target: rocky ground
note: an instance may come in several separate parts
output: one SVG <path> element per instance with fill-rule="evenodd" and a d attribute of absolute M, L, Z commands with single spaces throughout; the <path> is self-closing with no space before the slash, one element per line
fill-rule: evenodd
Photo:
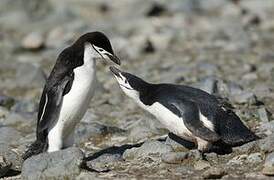
<path fill-rule="evenodd" d="M 274 0 L 171 0 L 167 1 L 129 0 L 112 1 L 108 0 L 40 0 L 0 0 L 0 154 L 0 177 L 7 179 L 117 179 L 195 179 L 210 178 L 237 179 L 271 179 L 274 174 L 274 118 L 270 112 L 274 112 L 274 19 Z M 263 139 L 233 149 L 233 153 L 226 155 L 206 154 L 207 161 L 200 159 L 196 150 L 189 150 L 167 135 L 168 133 L 155 118 L 142 110 L 122 93 L 108 69 L 110 63 L 97 62 L 98 71 L 97 75 L 100 84 L 87 112 L 76 132 L 76 147 L 49 154 L 43 154 L 30 158 L 22 165 L 21 156 L 28 144 L 34 140 L 37 110 L 42 88 L 46 78 L 54 64 L 57 56 L 63 48 L 67 46 L 85 32 L 96 30 L 103 31 L 109 36 L 116 54 L 122 59 L 122 69 L 155 83 L 164 82 L 191 85 L 228 98 L 233 105 L 235 111 L 248 126 Z"/>

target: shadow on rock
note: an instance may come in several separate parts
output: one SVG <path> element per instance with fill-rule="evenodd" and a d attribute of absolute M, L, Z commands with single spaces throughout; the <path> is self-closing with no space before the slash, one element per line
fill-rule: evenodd
<path fill-rule="evenodd" d="M 143 143 L 131 144 L 127 144 L 120 146 L 115 146 L 104 149 L 99 151 L 95 153 L 90 156 L 85 157 L 82 166 L 83 169 L 94 172 L 106 172 L 110 171 L 110 168 L 108 166 L 108 164 L 112 164 L 111 163 L 123 160 L 123 158 L 122 157 L 124 152 L 128 149 L 139 147 L 144 143 L 142 142 Z"/>

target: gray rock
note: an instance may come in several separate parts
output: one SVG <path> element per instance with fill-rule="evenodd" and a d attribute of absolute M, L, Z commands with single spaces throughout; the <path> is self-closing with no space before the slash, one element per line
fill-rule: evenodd
<path fill-rule="evenodd" d="M 20 153 L 19 154 L 18 149 L 13 148 L 8 145 L 9 144 L 0 143 L 0 156 L 4 157 L 5 159 L 8 163 L 12 164 L 11 169 L 16 171 L 20 171 L 21 169 L 22 161 Z"/>
<path fill-rule="evenodd" d="M 170 146 L 172 147 L 174 151 L 181 151 L 179 152 L 186 151 L 190 151 L 188 150 L 194 147 L 194 144 L 190 142 L 186 141 L 183 139 L 173 134 L 169 133 L 169 134 L 166 139 L 165 144 Z"/>
<path fill-rule="evenodd" d="M 270 118 L 271 115 L 269 111 L 267 111 L 267 109 L 263 107 L 261 108 L 259 108 L 258 111 L 258 115 L 261 121 L 264 122 L 269 122 Z"/>
<path fill-rule="evenodd" d="M 105 178 L 100 178 L 96 177 L 96 174 L 95 173 L 85 172 L 81 172 L 79 176 L 76 177 L 76 180 L 83 180 L 98 179 L 103 179 Z"/>
<path fill-rule="evenodd" d="M 189 154 L 186 152 L 170 152 L 168 153 L 162 154 L 161 158 L 163 162 L 171 164 L 178 164 L 183 162 L 183 160 L 187 159 Z"/>
<path fill-rule="evenodd" d="M 11 109 L 13 111 L 21 113 L 28 113 L 32 114 L 38 111 L 38 105 L 28 100 L 21 100 L 23 101 L 19 101 L 16 103 L 15 104 Z"/>
<path fill-rule="evenodd" d="M 14 105 L 15 101 L 13 98 L 7 96 L 1 95 L 0 96 L 0 106 L 2 106 L 8 109 L 9 109 Z"/>
<path fill-rule="evenodd" d="M 156 154 L 161 155 L 168 152 L 172 152 L 172 148 L 169 146 L 162 143 L 158 141 L 146 141 L 141 147 L 137 148 L 133 148 L 126 150 L 123 154 L 123 159 L 132 159 L 146 157 L 151 155 L 155 155 Z"/>
<path fill-rule="evenodd" d="M 274 150 L 274 143 L 273 138 L 274 140 L 274 134 L 272 134 L 270 135 L 265 138 L 258 141 L 259 147 L 263 152 L 273 152 Z"/>
<path fill-rule="evenodd" d="M 21 130 L 25 132 L 33 132 L 31 131 L 35 128 L 36 118 L 36 114 L 27 114 L 15 113 L 13 112 L 9 114 L 4 119 L 0 119 L 0 121 L 3 125 L 7 126 L 11 126 Z"/>
<path fill-rule="evenodd" d="M 25 36 L 22 41 L 22 47 L 28 50 L 36 50 L 41 49 L 44 45 L 44 39 L 41 33 L 35 32 L 31 32 L 31 33 Z"/>
<path fill-rule="evenodd" d="M 263 174 L 266 175 L 274 175 L 274 153 L 269 153 L 271 154 L 268 154 L 265 161 L 263 170 L 262 171 Z"/>
<path fill-rule="evenodd" d="M 80 173 L 80 167 L 82 163 L 84 158 L 84 154 L 83 153 L 80 149 L 73 147 L 67 149 L 55 152 L 49 153 L 43 153 L 36 156 L 33 156 L 28 159 L 23 163 L 22 172 L 21 177 L 22 175 L 22 179 L 30 180 L 33 179 L 33 180 L 40 179 L 72 179 L 79 175 Z"/>
<path fill-rule="evenodd" d="M 255 164 L 256 163 L 260 163 L 263 159 L 262 154 L 260 153 L 254 153 L 250 154 L 247 158 L 247 162 Z"/>
<path fill-rule="evenodd" d="M 243 93 L 233 95 L 232 97 L 232 101 L 235 103 L 241 104 L 245 104 L 245 103 L 253 105 L 254 104 L 256 104 L 257 100 L 256 96 L 251 92 L 241 92 Z"/>
<path fill-rule="evenodd" d="M 274 133 L 274 121 L 269 121 L 271 122 L 265 122 L 261 124 L 260 128 L 260 132 L 263 134 L 270 135 Z"/>
<path fill-rule="evenodd" d="M 205 171 L 202 175 L 203 178 L 206 179 L 219 179 L 223 177 L 223 176 L 227 174 L 225 170 L 220 168 L 212 167 L 214 168 L 211 168 Z"/>
<path fill-rule="evenodd" d="M 259 149 L 258 144 L 258 142 L 256 141 L 252 141 L 254 142 L 250 142 L 245 144 L 244 145 L 233 148 L 233 151 L 237 151 L 238 152 L 247 154 L 255 150 Z"/>
<path fill-rule="evenodd" d="M 118 154 L 104 154 L 95 159 L 91 160 L 86 163 L 89 168 L 93 168 L 92 169 L 97 171 L 100 172 L 108 171 L 109 170 L 109 166 L 114 163 L 118 161 L 121 161 L 122 159 L 122 155 L 117 153 Z"/>
<path fill-rule="evenodd" d="M 15 144 L 19 142 L 17 142 L 22 136 L 20 132 L 19 132 L 15 129 L 11 127 L 0 127 L 0 144 L 2 143 Z"/>
<path fill-rule="evenodd" d="M 243 155 L 239 155 L 234 157 L 230 160 L 228 161 L 227 165 L 231 166 L 238 165 L 242 165 L 247 158 L 249 156 L 246 154 L 241 154 Z"/>
<path fill-rule="evenodd" d="M 6 157 L 0 156 L 0 178 L 4 176 L 5 176 L 6 172 L 7 173 L 11 166 L 12 165 L 11 162 L 8 161 L 4 158 Z"/>
<path fill-rule="evenodd" d="M 16 85 L 20 87 L 28 87 L 26 88 L 35 87 L 42 88 L 45 83 L 46 77 L 46 76 L 42 69 L 38 66 L 26 63 L 21 63 L 23 64 L 18 65 L 16 76 Z"/>
<path fill-rule="evenodd" d="M 76 131 L 75 138 L 75 142 L 81 143 L 89 139 L 90 138 L 92 138 L 100 136 L 104 136 L 112 134 L 121 134 L 125 132 L 125 131 L 117 127 L 113 126 L 107 126 L 97 122 L 92 122 L 94 123 L 81 123 L 79 127 Z"/>
<path fill-rule="evenodd" d="M 194 165 L 194 169 L 197 170 L 202 170 L 210 167 L 211 166 L 209 162 L 204 160 L 197 160 L 199 161 L 195 161 Z"/>
<path fill-rule="evenodd" d="M 210 94 L 216 93 L 217 91 L 217 82 L 216 78 L 212 77 L 209 77 L 202 79 L 197 86 L 198 86 L 198 88 L 205 91 Z"/>

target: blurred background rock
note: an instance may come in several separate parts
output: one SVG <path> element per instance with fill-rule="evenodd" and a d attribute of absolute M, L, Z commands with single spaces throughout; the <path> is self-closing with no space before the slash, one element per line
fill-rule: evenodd
<path fill-rule="evenodd" d="M 150 82 L 157 83 L 164 82 L 191 85 L 202 89 L 206 91 L 230 99 L 237 113 L 259 136 L 271 136 L 274 132 L 273 113 L 274 107 L 274 0 L 137 0 L 42 0 L 0 0 L 0 156 L 3 156 L 3 168 L 10 169 L 9 176 L 17 175 L 20 170 L 20 157 L 7 155 L 7 151 L 11 149 L 20 155 L 27 144 L 34 140 L 35 134 L 36 116 L 39 100 L 44 83 L 60 52 L 85 32 L 94 31 L 103 31 L 111 40 L 114 50 L 122 60 L 122 69 L 137 75 Z M 111 146 L 142 142 L 150 138 L 157 138 L 168 133 L 156 120 L 139 108 L 121 92 L 108 69 L 108 62 L 97 62 L 99 85 L 95 96 L 90 104 L 90 108 L 79 126 L 76 134 L 77 144 L 87 152 L 92 154 L 97 151 Z M 190 177 L 195 170 L 180 166 L 167 170 L 169 166 L 162 165 L 158 160 L 152 159 L 153 163 L 143 161 L 138 163 L 134 161 L 114 165 L 110 164 L 111 173 L 105 173 L 106 177 L 118 177 L 126 174 L 129 177 L 171 177 Z M 243 166 L 241 177 L 258 177 L 259 169 Z M 223 174 L 225 177 L 235 173 L 222 161 L 228 175 Z M 79 177 L 94 177 L 94 174 L 83 173 Z M 270 150 L 271 143 L 266 140 L 262 143 Z M 140 166 L 148 166 L 152 171 L 146 171 Z M 148 143 L 149 147 L 154 145 L 161 148 L 157 143 Z M 263 162 L 256 162 L 261 168 Z M 229 156 L 222 159 L 229 160 Z"/>

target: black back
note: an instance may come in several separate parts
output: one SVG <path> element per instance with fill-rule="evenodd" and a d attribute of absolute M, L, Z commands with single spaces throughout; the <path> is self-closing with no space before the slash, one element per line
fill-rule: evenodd
<path fill-rule="evenodd" d="M 199 89 L 187 86 L 182 85 L 166 84 L 150 84 L 135 76 L 131 74 L 127 73 L 122 73 L 128 80 L 130 85 L 140 93 L 140 100 L 146 105 L 151 105 L 156 102 L 160 103 L 177 115 L 180 116 L 180 112 L 175 108 L 171 104 L 176 101 L 176 102 L 180 101 L 181 103 L 186 104 L 190 102 L 194 103 L 199 109 L 202 114 L 206 117 L 214 124 L 216 132 L 219 134 L 224 142 L 229 145 L 234 146 L 240 145 L 257 139 L 257 136 L 246 127 L 235 113 L 224 102 L 224 99 L 217 97 Z"/>

